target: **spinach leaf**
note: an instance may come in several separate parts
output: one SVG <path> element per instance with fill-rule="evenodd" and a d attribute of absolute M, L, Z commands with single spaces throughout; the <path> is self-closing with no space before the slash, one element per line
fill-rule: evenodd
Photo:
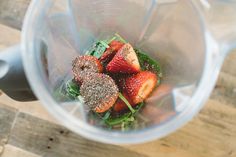
<path fill-rule="evenodd" d="M 142 102 L 138 104 L 135 109 L 135 115 L 140 111 L 145 104 L 146 103 Z"/>
<path fill-rule="evenodd" d="M 53 93 L 54 96 L 56 100 L 61 101 L 67 101 L 72 99 L 70 98 L 72 97 L 68 96 L 67 91 L 66 91 L 64 86 L 66 86 L 64 84 L 56 88 L 55 89 Z"/>
<path fill-rule="evenodd" d="M 113 40 L 117 40 L 123 42 L 123 43 L 127 43 L 127 41 L 123 39 L 120 35 L 116 33 L 112 38 L 106 40 L 102 40 L 98 41 L 94 44 L 93 45 L 85 54 L 87 55 L 91 55 L 94 56 L 99 59 L 103 54 L 109 46 L 108 44 L 112 42 Z"/>
<path fill-rule="evenodd" d="M 162 72 L 160 64 L 156 61 L 151 58 L 143 52 L 140 51 L 142 50 L 135 49 L 135 51 L 137 55 L 140 65 L 142 70 L 146 70 L 150 71 L 154 73 L 160 78 L 162 77 Z"/>
<path fill-rule="evenodd" d="M 106 40 L 106 43 L 109 44 L 114 40 L 116 40 L 116 38 L 118 37 L 114 36 L 111 38 Z"/>
<path fill-rule="evenodd" d="M 108 112 L 106 112 L 104 116 L 102 118 L 104 121 L 108 119 L 110 117 L 111 113 L 109 110 Z"/>
<path fill-rule="evenodd" d="M 70 81 L 66 82 L 66 89 L 67 95 L 68 95 L 73 98 L 77 98 L 80 94 L 80 89 L 78 85 L 72 80 L 68 80 Z"/>
<path fill-rule="evenodd" d="M 111 126 L 117 125 L 120 124 L 125 121 L 129 118 L 131 118 L 129 117 L 133 114 L 130 112 L 127 113 L 121 116 L 117 117 L 113 118 L 115 117 L 110 117 L 109 119 L 105 120 L 105 123 Z"/>
<path fill-rule="evenodd" d="M 132 113 L 135 113 L 135 111 L 126 98 L 119 92 L 119 98 L 125 103 Z"/>
<path fill-rule="evenodd" d="M 117 33 L 115 33 L 115 40 L 117 40 L 124 43 L 129 43 Z"/>
<path fill-rule="evenodd" d="M 132 123 L 135 123 L 136 119 L 136 117 L 141 108 L 143 107 L 144 103 L 142 102 L 137 105 L 135 109 L 134 108 L 132 113 L 131 111 L 129 112 L 119 116 L 113 117 L 110 115 L 110 111 L 109 113 L 108 111 L 102 119 L 106 125 L 107 124 L 110 128 L 111 127 L 118 125 L 121 125 L 121 129 L 123 130 L 127 130 L 131 128 L 134 124 Z"/>
<path fill-rule="evenodd" d="M 94 56 L 99 59 L 103 54 L 109 46 L 106 42 L 102 41 L 99 41 L 95 43 L 86 53 L 86 55 L 90 55 Z"/>

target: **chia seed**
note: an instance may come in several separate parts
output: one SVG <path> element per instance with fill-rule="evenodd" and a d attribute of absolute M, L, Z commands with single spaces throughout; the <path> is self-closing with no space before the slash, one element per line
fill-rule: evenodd
<path fill-rule="evenodd" d="M 73 62 L 72 65 L 72 69 L 74 77 L 77 82 L 82 83 L 82 82 L 86 76 L 88 72 L 89 73 L 97 73 L 101 72 L 101 69 L 99 69 L 99 62 L 95 57 L 91 56 L 81 56 L 77 57 Z"/>
<path fill-rule="evenodd" d="M 118 88 L 115 83 L 113 79 L 109 76 L 105 74 L 95 73 L 89 73 L 89 75 L 87 75 L 82 84 L 80 89 L 81 95 L 84 99 L 86 105 L 87 105 L 93 110 L 101 110 L 105 109 L 107 110 L 114 104 L 118 97 Z"/>

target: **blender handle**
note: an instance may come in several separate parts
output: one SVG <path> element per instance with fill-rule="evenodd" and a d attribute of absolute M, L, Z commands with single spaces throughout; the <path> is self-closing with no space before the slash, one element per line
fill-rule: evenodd
<path fill-rule="evenodd" d="M 0 52 L 0 89 L 10 97 L 18 101 L 30 101 L 38 99 L 34 96 L 34 95 L 30 87 L 26 78 L 25 74 L 21 57 L 21 49 L 20 45 L 16 45 L 7 49 L 2 52 Z"/>

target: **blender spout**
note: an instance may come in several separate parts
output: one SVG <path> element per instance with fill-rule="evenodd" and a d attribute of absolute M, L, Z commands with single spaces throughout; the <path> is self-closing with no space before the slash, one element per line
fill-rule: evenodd
<path fill-rule="evenodd" d="M 215 0 L 198 0 L 200 1 L 195 1 L 199 7 L 201 14 L 202 12 L 208 29 L 214 38 L 215 38 L 219 45 L 221 45 L 223 49 L 222 51 L 227 54 L 227 53 L 233 51 L 231 50 L 236 49 L 236 1 Z"/>

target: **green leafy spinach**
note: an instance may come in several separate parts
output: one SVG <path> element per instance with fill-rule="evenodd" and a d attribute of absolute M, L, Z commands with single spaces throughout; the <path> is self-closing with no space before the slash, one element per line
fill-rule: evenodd
<path fill-rule="evenodd" d="M 67 94 L 71 97 L 75 99 L 76 98 L 80 95 L 80 89 L 78 85 L 72 80 L 70 80 L 66 82 L 66 88 Z"/>
<path fill-rule="evenodd" d="M 142 70 L 146 70 L 150 71 L 154 73 L 160 78 L 162 77 L 162 70 L 160 64 L 158 62 L 151 58 L 143 52 L 141 50 L 135 49 L 135 51 L 137 55 L 140 65 Z"/>

